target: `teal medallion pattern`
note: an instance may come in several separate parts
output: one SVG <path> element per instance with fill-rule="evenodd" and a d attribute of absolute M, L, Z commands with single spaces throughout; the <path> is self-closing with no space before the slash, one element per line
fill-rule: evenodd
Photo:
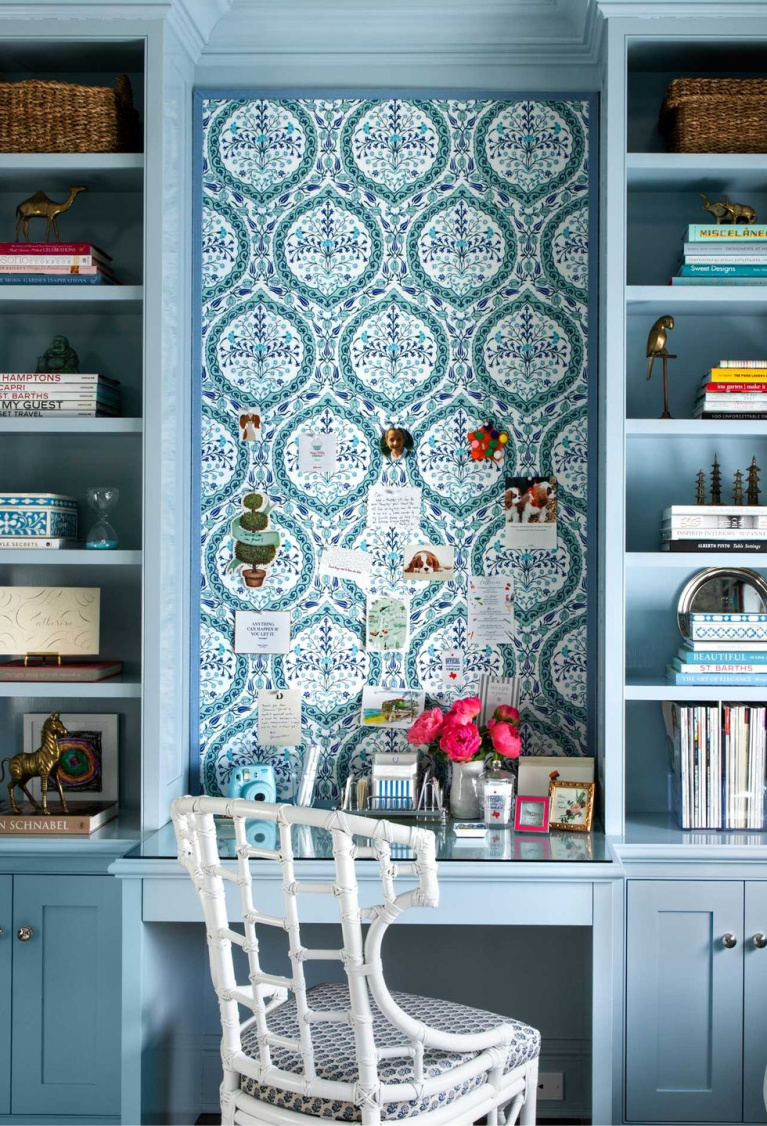
<path fill-rule="evenodd" d="M 422 688 L 431 707 L 476 690 L 481 673 L 521 676 L 523 733 L 526 753 L 586 754 L 588 421 L 589 105 L 585 100 L 419 98 L 230 98 L 223 94 L 203 100 L 201 192 L 201 372 L 200 774 L 207 793 L 224 792 L 233 767 L 256 760 L 275 764 L 280 796 L 288 799 L 304 750 L 260 746 L 257 739 L 258 692 L 267 688 L 296 688 L 303 694 L 304 745 L 321 745 L 316 798 L 336 799 L 350 770 L 361 771 L 376 751 L 402 747 L 404 733 L 360 726 L 362 687 Z M 552 551 L 509 549 L 504 544 L 504 476 L 555 475 L 558 480 L 558 547 Z M 371 556 L 370 595 L 409 598 L 409 641 L 407 651 L 366 651 L 366 591 L 354 582 L 318 574 L 323 553 L 334 548 L 363 550 Z M 468 639 L 466 587 L 471 573 L 514 576 L 516 632 L 512 644 L 474 645 Z M 234 653 L 234 623 L 237 610 L 284 610 L 292 615 L 289 653 L 257 656 Z M 421 520 L 415 527 L 367 527 L 367 496 L 377 484 L 421 488 Z M 447 582 L 408 582 L 401 571 L 407 545 L 441 543 L 453 549 L 454 578 Z M 470 459 L 466 433 L 490 420 L 509 434 L 502 465 Z M 465 684 L 460 691 L 442 685 L 442 652 L 463 651 Z M 412 441 L 400 458 L 385 457 L 381 437 L 389 427 L 402 428 Z M 320 472 L 306 456 L 332 447 L 334 472 Z"/>

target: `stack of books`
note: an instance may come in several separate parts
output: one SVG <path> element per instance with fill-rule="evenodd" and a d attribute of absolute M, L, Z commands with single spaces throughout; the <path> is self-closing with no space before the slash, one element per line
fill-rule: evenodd
<path fill-rule="evenodd" d="M 721 360 L 718 366 L 711 368 L 703 378 L 696 402 L 694 418 L 751 420 L 767 418 L 767 360 Z"/>
<path fill-rule="evenodd" d="M 0 417 L 10 418 L 75 417 L 120 416 L 120 386 L 119 382 L 94 373 L 0 373 Z"/>
<path fill-rule="evenodd" d="M 663 510 L 661 532 L 661 550 L 672 552 L 704 552 L 719 551 L 760 553 L 767 551 L 767 506 L 755 505 L 697 505 L 693 506 L 673 505 Z"/>
<path fill-rule="evenodd" d="M 764 829 L 764 798 L 767 707 L 762 706 L 736 705 L 685 705 L 664 703 L 664 717 L 671 742 L 674 773 L 673 804 L 682 829 Z"/>
<path fill-rule="evenodd" d="M 767 225 L 689 225 L 684 243 L 682 262 L 677 276 L 670 279 L 673 286 L 707 285 L 759 285 L 767 283 Z"/>
<path fill-rule="evenodd" d="M 678 654 L 667 667 L 666 678 L 676 685 L 704 686 L 709 685 L 736 685 L 750 687 L 767 687 L 767 614 L 761 613 L 743 614 L 689 614 L 690 636 L 679 649 Z"/>
<path fill-rule="evenodd" d="M 99 248 L 87 243 L 11 243 L 1 242 L 0 247 L 0 284 L 108 285 L 118 284 L 111 266 L 111 257 Z"/>

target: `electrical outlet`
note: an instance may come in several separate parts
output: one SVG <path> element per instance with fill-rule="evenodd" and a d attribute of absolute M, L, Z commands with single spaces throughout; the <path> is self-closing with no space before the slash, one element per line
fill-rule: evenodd
<path fill-rule="evenodd" d="M 538 1098 L 543 1101 L 564 1101 L 564 1075 L 560 1072 L 540 1072 L 538 1079 Z"/>

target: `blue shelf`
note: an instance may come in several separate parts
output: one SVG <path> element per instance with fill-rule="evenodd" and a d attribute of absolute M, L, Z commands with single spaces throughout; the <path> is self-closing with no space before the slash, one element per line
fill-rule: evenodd
<path fill-rule="evenodd" d="M 697 570 L 709 567 L 748 567 L 759 570 L 767 568 L 767 553 L 733 552 L 663 552 L 659 550 L 654 552 L 626 552 L 625 557 L 626 567 L 657 568 L 682 568 L 690 570 Z"/>
<path fill-rule="evenodd" d="M 767 157 L 763 154 L 689 154 L 628 152 L 626 158 L 627 187 L 634 191 L 665 191 L 679 189 L 708 193 L 725 191 L 736 192 L 754 190 L 762 192 L 767 184 Z"/>
<path fill-rule="evenodd" d="M 645 701 L 657 701 L 668 700 L 684 702 L 714 701 L 763 702 L 767 701 L 767 688 L 757 688 L 732 685 L 692 686 L 676 686 L 665 680 L 654 677 L 628 677 L 625 686 L 625 700 Z"/>
<path fill-rule="evenodd" d="M 115 313 L 129 312 L 138 313 L 142 312 L 143 286 L 120 285 L 101 287 L 86 285 L 82 286 L 52 285 L 0 285 L 0 312 L 12 312 L 17 315 L 26 312 L 59 312 L 66 309 L 67 313 L 84 312 L 103 312 L 109 310 Z"/>
<path fill-rule="evenodd" d="M 625 289 L 627 312 L 656 317 L 668 312 L 675 312 L 687 315 L 709 317 L 716 314 L 745 315 L 767 311 L 767 286 L 704 286 L 676 287 L 667 285 L 651 286 L 636 286 L 628 285 Z"/>
<path fill-rule="evenodd" d="M 733 437 L 767 437 L 767 420 L 727 420 L 677 419 L 666 420 L 658 419 L 633 418 L 626 420 L 626 437 L 631 438 L 652 438 L 659 437 L 690 438 L 712 437 L 716 438 Z"/>
<path fill-rule="evenodd" d="M 53 566 L 62 565 L 97 566 L 140 566 L 142 562 L 142 552 L 137 550 L 51 549 L 20 548 L 16 549 L 0 549 L 0 564 L 28 564 Z"/>
<path fill-rule="evenodd" d="M 77 433 L 97 435 L 143 434 L 143 418 L 82 417 L 58 418 L 52 416 L 43 418 L 0 418 L 0 434 L 17 433 Z"/>
<path fill-rule="evenodd" d="M 66 191 L 71 183 L 85 183 L 90 191 L 105 191 L 122 192 L 142 190 L 144 177 L 144 155 L 128 153 L 0 153 L 0 183 L 3 191 L 26 191 L 44 182 L 47 192 Z"/>
<path fill-rule="evenodd" d="M 137 680 L 127 680 L 120 677 L 95 682 L 19 681 L 0 681 L 0 697 L 46 697 L 75 698 L 102 698 L 106 699 L 129 698 L 139 698 L 141 694 L 141 682 Z"/>

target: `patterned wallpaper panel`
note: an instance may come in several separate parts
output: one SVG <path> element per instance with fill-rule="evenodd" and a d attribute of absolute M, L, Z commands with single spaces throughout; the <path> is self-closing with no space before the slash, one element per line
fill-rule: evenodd
<path fill-rule="evenodd" d="M 442 652 L 463 650 L 467 690 L 476 689 L 481 672 L 521 676 L 525 752 L 585 754 L 586 714 L 587 310 L 588 232 L 588 101 L 333 98 L 287 100 L 221 96 L 202 100 L 202 375 L 200 668 L 201 772 L 206 792 L 224 791 L 234 764 L 274 760 L 284 784 L 284 752 L 256 742 L 257 693 L 264 687 L 301 688 L 305 742 L 322 745 L 317 797 L 334 798 L 353 764 L 402 741 L 403 733 L 360 727 L 362 686 L 424 688 L 428 704 L 449 702 L 456 691 L 442 687 Z M 405 652 L 366 652 L 366 594 L 355 582 L 317 576 L 321 553 L 329 546 L 364 549 L 373 556 L 371 593 L 410 595 L 410 644 Z M 557 551 L 506 549 L 503 534 L 504 477 L 557 476 L 559 510 Z M 516 589 L 516 638 L 512 645 L 471 646 L 467 640 L 466 595 L 468 574 L 512 574 Z M 261 588 L 246 587 L 230 531 L 252 491 L 270 508 L 259 527 L 278 533 L 279 545 Z M 287 655 L 245 656 L 233 652 L 234 611 L 258 607 L 291 611 L 291 647 Z M 422 520 L 418 529 L 366 528 L 366 495 L 379 482 L 422 488 Z M 454 581 L 416 584 L 402 579 L 403 547 L 417 541 L 454 547 Z M 313 432 L 336 436 L 336 474 L 299 472 L 298 434 Z M 490 420 L 510 433 L 503 466 L 469 458 L 466 433 Z M 398 460 L 383 458 L 379 440 L 386 426 L 404 427 L 413 437 L 413 451 Z"/>

